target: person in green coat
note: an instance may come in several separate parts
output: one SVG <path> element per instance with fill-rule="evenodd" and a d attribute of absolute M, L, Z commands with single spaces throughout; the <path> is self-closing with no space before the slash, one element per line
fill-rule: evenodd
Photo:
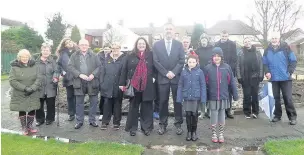
<path fill-rule="evenodd" d="M 30 132 L 31 133 L 35 133 L 38 131 L 32 127 L 33 122 L 35 117 L 35 110 L 40 109 L 39 94 L 38 88 L 39 89 L 41 85 L 40 76 L 38 73 L 38 69 L 36 65 L 34 60 L 31 60 L 31 55 L 29 51 L 25 49 L 21 49 L 17 55 L 17 59 L 11 62 L 11 69 L 9 77 L 9 82 L 12 89 L 12 93 L 10 103 L 10 111 L 19 111 L 19 118 L 21 123 L 23 134 L 26 135 Z"/>

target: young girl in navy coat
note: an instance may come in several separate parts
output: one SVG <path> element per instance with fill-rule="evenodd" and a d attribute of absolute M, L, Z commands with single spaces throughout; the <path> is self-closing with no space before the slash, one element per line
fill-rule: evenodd
<path fill-rule="evenodd" d="M 194 53 L 192 53 L 188 56 L 187 60 L 187 64 L 181 74 L 181 76 L 178 84 L 177 99 L 177 103 L 183 103 L 184 110 L 186 111 L 186 120 L 188 133 L 187 134 L 186 140 L 188 141 L 193 140 L 191 141 L 196 141 L 198 138 L 196 134 L 197 125 L 198 119 L 198 112 L 199 104 L 205 104 L 206 102 L 206 88 L 205 77 L 203 72 L 198 64 L 199 58 L 198 60 L 198 56 Z"/>
<path fill-rule="evenodd" d="M 223 62 L 223 52 L 221 48 L 215 47 L 213 51 L 212 63 L 207 65 L 205 68 L 205 76 L 207 88 L 208 100 L 209 102 L 208 107 L 211 111 L 211 115 L 210 122 L 211 120 L 212 138 L 212 142 L 216 143 L 218 142 L 223 143 L 224 141 L 225 113 L 225 109 L 230 108 L 229 99 L 229 92 L 232 92 L 233 97 L 234 101 L 238 101 L 238 94 L 236 84 L 231 67 L 227 64 Z M 217 135 L 216 128 L 218 124 L 219 129 Z"/>

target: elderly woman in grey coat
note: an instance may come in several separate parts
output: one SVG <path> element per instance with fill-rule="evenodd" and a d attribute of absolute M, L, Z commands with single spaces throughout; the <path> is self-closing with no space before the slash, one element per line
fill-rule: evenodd
<path fill-rule="evenodd" d="M 35 110 L 40 109 L 40 104 L 38 98 L 39 98 L 39 94 L 38 90 L 40 86 L 40 80 L 37 65 L 35 65 L 35 61 L 31 59 L 31 55 L 29 51 L 25 49 L 21 49 L 17 55 L 17 59 L 11 62 L 11 69 L 9 77 L 9 82 L 12 89 L 12 94 L 10 102 L 10 111 L 19 111 L 19 118 L 21 123 L 23 134 L 26 135 L 30 132 L 31 133 L 35 133 L 38 131 L 32 127 L 35 115 Z"/>
<path fill-rule="evenodd" d="M 57 92 L 57 84 L 59 76 L 59 71 L 57 70 L 56 57 L 51 55 L 51 48 L 48 44 L 43 44 L 41 47 L 41 53 L 37 54 L 33 56 L 37 66 L 39 68 L 39 72 L 41 75 L 41 87 L 39 90 L 40 105 L 40 109 L 36 111 L 36 126 L 39 126 L 45 123 L 46 121 L 46 125 L 50 125 L 55 119 L 55 99 Z M 45 114 L 44 109 L 44 105 L 45 101 L 47 106 L 46 117 Z"/>

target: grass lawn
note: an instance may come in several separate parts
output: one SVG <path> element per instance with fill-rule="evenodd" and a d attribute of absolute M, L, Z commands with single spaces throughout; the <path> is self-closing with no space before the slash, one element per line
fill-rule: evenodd
<path fill-rule="evenodd" d="M 269 141 L 265 143 L 264 148 L 267 154 L 268 155 L 304 155 L 304 139 L 296 139 L 294 140 L 277 140 Z"/>
<path fill-rule="evenodd" d="M 9 76 L 8 74 L 3 74 L 5 75 L 1 75 L 1 81 L 4 80 L 8 80 Z"/>
<path fill-rule="evenodd" d="M 144 150 L 143 146 L 135 145 L 124 145 L 116 143 L 93 142 L 85 143 L 65 143 L 54 140 L 45 141 L 42 139 L 34 139 L 30 137 L 12 134 L 1 133 L 2 150 L 0 154 L 9 155 L 35 155 L 33 154 L 42 155 L 140 155 Z"/>

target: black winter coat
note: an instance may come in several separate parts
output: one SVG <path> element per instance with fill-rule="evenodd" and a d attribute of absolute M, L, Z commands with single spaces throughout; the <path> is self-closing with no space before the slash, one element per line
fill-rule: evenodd
<path fill-rule="evenodd" d="M 213 55 L 212 48 L 213 50 L 213 46 L 209 45 L 205 46 L 207 47 L 201 47 L 199 48 L 194 52 L 198 55 L 199 59 L 200 69 L 203 70 L 204 70 L 204 67 L 209 64 Z"/>
<path fill-rule="evenodd" d="M 238 56 L 237 64 L 236 69 L 236 76 L 239 81 L 242 79 L 243 81 L 245 78 L 245 61 L 244 52 L 253 52 L 257 55 L 256 56 L 258 67 L 256 70 L 258 70 L 254 73 L 251 73 L 251 77 L 249 78 L 257 78 L 261 81 L 262 81 L 264 77 L 263 64 L 262 60 L 262 56 L 259 50 L 258 52 L 254 46 L 251 46 L 253 47 L 249 50 L 245 48 L 242 48 L 242 50 Z"/>
<path fill-rule="evenodd" d="M 101 69 L 100 76 L 100 86 L 101 96 L 108 97 L 106 98 L 122 97 L 122 92 L 119 88 L 119 82 L 122 68 L 123 64 L 123 60 L 126 54 L 122 54 L 116 61 L 109 55 L 104 59 Z"/>
<path fill-rule="evenodd" d="M 237 56 L 236 43 L 228 39 L 226 42 L 222 43 L 221 40 L 216 43 L 215 46 L 215 47 L 219 47 L 223 50 L 224 58 L 224 62 L 228 64 L 231 67 L 234 77 L 236 73 L 236 70 Z"/>
<path fill-rule="evenodd" d="M 87 63 L 87 68 L 89 73 L 88 77 L 91 73 L 92 74 L 94 75 L 94 79 L 88 82 L 87 83 L 88 95 L 98 95 L 99 89 L 99 82 L 100 70 L 101 64 L 99 59 L 95 53 L 94 53 L 90 50 L 88 50 L 86 54 L 88 54 L 87 60 L 91 63 Z M 68 70 L 72 73 L 73 77 L 73 86 L 75 94 L 76 95 L 85 95 L 84 93 L 82 79 L 80 79 L 79 75 L 82 74 L 83 74 L 80 70 L 81 60 L 80 62 L 81 51 L 77 51 L 71 55 L 70 60 L 68 66 Z"/>
<path fill-rule="evenodd" d="M 147 75 L 147 83 L 146 88 L 143 92 L 143 101 L 151 101 L 155 99 L 155 85 L 153 82 L 153 78 L 155 78 L 155 70 L 153 64 L 153 56 L 152 52 L 147 52 L 145 56 L 146 63 L 148 72 Z M 138 57 L 135 53 L 130 53 L 132 54 L 128 54 L 124 59 L 124 61 L 119 84 L 121 86 L 126 86 L 127 79 L 128 80 L 132 79 L 134 73 L 139 62 L 139 58 Z"/>
<path fill-rule="evenodd" d="M 57 63 L 58 65 L 58 70 L 60 70 L 60 71 L 63 76 L 63 86 L 66 87 L 72 85 L 73 85 L 73 77 L 72 73 L 68 70 L 68 65 L 70 58 L 70 56 L 76 51 L 69 52 L 71 51 L 67 48 L 65 48 L 60 51 L 60 55 Z M 64 75 L 62 74 L 65 73 Z"/>

